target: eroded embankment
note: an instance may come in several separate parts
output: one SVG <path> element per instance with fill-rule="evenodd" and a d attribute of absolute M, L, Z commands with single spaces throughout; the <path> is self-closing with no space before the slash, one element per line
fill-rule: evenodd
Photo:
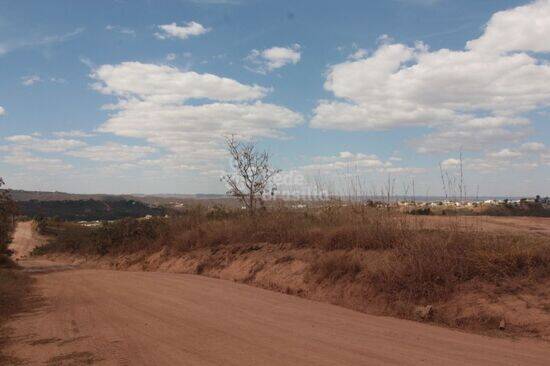
<path fill-rule="evenodd" d="M 461 285 L 451 296 L 434 303 L 416 303 L 404 300 L 396 301 L 390 299 L 372 287 L 372 281 L 366 281 L 369 271 L 383 265 L 389 258 L 382 252 L 351 250 L 320 251 L 314 248 L 297 248 L 292 245 L 254 244 L 195 249 L 185 253 L 172 254 L 167 248 L 152 254 L 142 252 L 118 256 L 79 256 L 63 254 L 48 254 L 47 258 L 85 267 L 134 271 L 155 271 L 194 274 L 235 281 L 319 301 L 328 302 L 367 313 L 382 315 L 389 315 L 429 322 L 491 335 L 528 336 L 550 340 L 550 286 L 548 281 L 536 282 L 512 278 L 495 285 L 474 280 Z"/>

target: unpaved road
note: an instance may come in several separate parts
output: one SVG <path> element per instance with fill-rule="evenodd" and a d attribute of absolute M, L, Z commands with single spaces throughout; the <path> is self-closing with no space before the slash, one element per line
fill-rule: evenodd
<path fill-rule="evenodd" d="M 8 324 L 14 329 L 14 342 L 6 352 L 33 365 L 240 365 L 546 365 L 550 363 L 550 348 L 549 344 L 530 340 L 515 341 L 484 337 L 408 321 L 367 315 L 331 305 L 315 302 L 231 282 L 190 275 L 61 268 L 52 269 L 47 261 L 26 260 L 23 265 L 44 271 L 35 273 L 39 293 L 44 297 L 44 304 L 36 311 L 22 315 Z"/>
<path fill-rule="evenodd" d="M 14 259 L 19 259 L 24 258 L 29 256 L 29 255 L 36 246 L 41 244 L 45 242 L 46 238 L 40 235 L 33 229 L 31 221 L 27 221 L 18 223 L 17 228 L 14 234 L 13 242 L 9 247 L 14 250 Z"/>

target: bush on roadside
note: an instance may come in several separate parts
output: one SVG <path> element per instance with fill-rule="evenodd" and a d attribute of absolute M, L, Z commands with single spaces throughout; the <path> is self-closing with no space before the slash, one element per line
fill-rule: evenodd
<path fill-rule="evenodd" d="M 365 267 L 357 254 L 353 252 L 349 252 L 339 253 L 335 252 L 329 254 L 323 255 L 311 264 L 309 268 L 307 281 L 312 281 L 318 284 L 327 281 L 332 284 L 342 280 L 352 283 Z"/>

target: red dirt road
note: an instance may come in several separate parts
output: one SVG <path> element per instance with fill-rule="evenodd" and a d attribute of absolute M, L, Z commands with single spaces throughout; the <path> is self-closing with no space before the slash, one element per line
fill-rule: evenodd
<path fill-rule="evenodd" d="M 27 257 L 32 251 L 35 247 L 45 242 L 46 238 L 37 233 L 33 228 L 31 221 L 27 221 L 18 223 L 17 228 L 14 234 L 13 241 L 9 248 L 14 250 L 13 258 L 18 260 L 19 259 Z"/>
<path fill-rule="evenodd" d="M 480 336 L 398 319 L 372 316 L 333 306 L 226 281 L 191 275 L 62 268 L 52 268 L 44 261 L 26 260 L 21 263 L 35 271 L 38 290 L 46 302 L 36 311 L 22 315 L 8 324 L 14 331 L 14 342 L 6 352 L 32 365 L 75 365 L 86 364 L 109 365 L 374 365 L 547 365 L 550 358 L 550 346 L 546 343 L 529 340 L 514 341 Z"/>

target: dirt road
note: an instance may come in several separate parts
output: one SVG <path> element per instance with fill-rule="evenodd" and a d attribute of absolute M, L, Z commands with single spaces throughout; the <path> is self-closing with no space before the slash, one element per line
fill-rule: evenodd
<path fill-rule="evenodd" d="M 31 365 L 77 365 L 86 364 L 109 365 L 375 365 L 549 365 L 550 345 L 531 340 L 514 341 L 484 337 L 392 318 L 370 316 L 328 304 L 324 304 L 231 282 L 190 275 L 63 268 L 53 268 L 45 261 L 24 260 L 22 264 L 34 270 L 39 293 L 44 297 L 44 303 L 36 312 L 24 314 L 8 324 L 14 329 L 14 342 L 7 352 Z"/>
<path fill-rule="evenodd" d="M 27 221 L 18 223 L 17 228 L 14 234 L 13 242 L 9 248 L 14 250 L 14 259 L 20 259 L 28 256 L 34 248 L 42 243 L 47 239 L 40 235 L 33 229 L 31 221 Z"/>

